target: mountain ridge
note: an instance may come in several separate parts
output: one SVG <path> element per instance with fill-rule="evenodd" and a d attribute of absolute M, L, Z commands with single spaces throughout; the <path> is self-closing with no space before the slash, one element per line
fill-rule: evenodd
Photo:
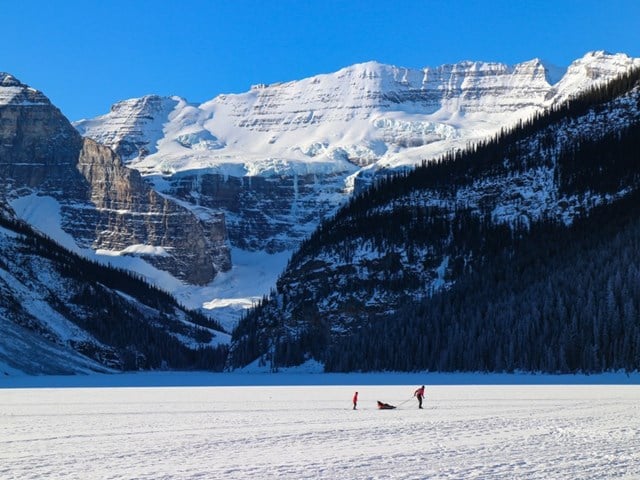
<path fill-rule="evenodd" d="M 537 59 L 510 66 L 499 63 L 467 61 L 433 68 L 411 69 L 371 61 L 346 67 L 333 73 L 317 75 L 300 80 L 253 86 L 249 91 L 237 94 L 222 94 L 199 105 L 192 104 L 179 97 L 164 97 L 166 101 L 173 100 L 175 108 L 163 110 L 166 137 L 157 146 L 162 154 L 160 163 L 152 162 L 155 148 L 151 138 L 142 139 L 143 161 L 130 156 L 128 160 L 143 172 L 152 170 L 179 171 L 185 169 L 222 167 L 233 159 L 235 145 L 244 142 L 246 149 L 236 153 L 247 158 L 237 160 L 244 170 L 244 175 L 255 175 L 264 171 L 259 167 L 250 167 L 252 153 L 259 152 L 262 156 L 277 155 L 285 159 L 307 161 L 311 165 L 321 157 L 335 161 L 346 152 L 332 152 L 331 147 L 348 149 L 349 134 L 335 132 L 344 137 L 338 142 L 326 142 L 326 137 L 314 134 L 316 138 L 303 140 L 309 145 L 288 142 L 276 137 L 292 129 L 308 129 L 316 124 L 370 117 L 369 109 L 386 107 L 417 99 L 433 110 L 423 110 L 420 119 L 439 111 L 433 122 L 460 114 L 470 115 L 477 102 L 473 97 L 482 94 L 473 84 L 474 78 L 489 77 L 491 84 L 477 87 L 488 89 L 496 86 L 514 88 L 514 81 L 522 77 L 537 100 L 528 100 L 527 108 L 534 104 L 541 106 L 559 103 L 598 80 L 605 81 L 640 62 L 625 55 L 598 51 L 589 53 L 572 63 L 555 83 L 550 83 L 547 77 L 550 68 Z M 99 123 L 110 120 L 110 114 L 73 123 L 83 135 L 104 140 L 110 147 L 127 138 L 126 122 L 120 137 L 114 135 L 115 123 L 103 132 Z M 200 160 L 194 163 L 182 162 L 187 149 L 197 147 Z M 336 113 L 322 113 L 323 101 L 330 101 L 329 95 L 339 99 L 329 107 Z M 380 156 L 368 145 L 369 161 L 366 156 L 359 159 L 367 165 Z M 516 96 L 504 107 L 522 109 L 522 98 Z M 255 133 L 254 145 L 237 133 L 238 129 Z M 137 103 L 141 99 L 133 99 L 115 104 L 111 111 L 120 111 L 127 103 Z M 180 135 L 191 135 L 192 142 L 182 141 L 182 149 L 174 144 Z M 488 116 L 487 108 L 497 108 L 496 102 L 482 104 L 482 116 Z M 130 121 L 136 122 L 135 108 L 125 114 Z M 275 117 L 278 107 L 285 108 L 281 117 Z M 270 135 L 259 133 L 268 125 Z M 523 119 L 533 112 L 527 111 L 518 117 Z M 159 101 L 163 97 L 149 96 L 155 100 Z M 100 135 L 107 133 L 113 135 L 108 138 Z M 283 143 L 283 148 L 276 148 L 279 142 Z M 147 111 L 142 114 L 146 117 L 152 112 Z M 212 136 L 213 140 L 198 135 Z M 504 97 L 502 92 L 495 97 Z"/>

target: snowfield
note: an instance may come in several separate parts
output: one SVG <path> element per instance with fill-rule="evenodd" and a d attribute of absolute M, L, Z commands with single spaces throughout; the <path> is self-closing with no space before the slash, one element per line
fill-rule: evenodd
<path fill-rule="evenodd" d="M 335 385 L 295 385 L 63 388 L 22 388 L 0 389 L 0 479 L 268 479 L 273 478 L 296 479 L 472 479 L 640 479 L 640 385 L 630 385 L 535 385 L 428 385 L 424 411 L 411 396 L 417 385 L 342 384 L 346 376 Z M 375 405 L 377 399 L 399 406 L 396 410 L 378 411 Z M 360 395 L 359 410 L 351 410 L 351 398 L 356 389 Z"/>

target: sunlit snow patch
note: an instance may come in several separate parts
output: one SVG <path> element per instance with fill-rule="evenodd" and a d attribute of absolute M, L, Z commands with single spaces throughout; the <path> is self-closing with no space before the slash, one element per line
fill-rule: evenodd
<path fill-rule="evenodd" d="M 124 255 L 158 256 L 169 256 L 168 249 L 167 247 L 139 244 L 131 245 L 122 250 L 113 250 L 97 249 L 96 252 L 99 255 L 117 256 Z"/>

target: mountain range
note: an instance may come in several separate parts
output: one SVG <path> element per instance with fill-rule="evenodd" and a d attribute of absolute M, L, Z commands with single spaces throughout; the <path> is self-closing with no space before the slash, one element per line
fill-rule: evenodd
<path fill-rule="evenodd" d="M 339 367 L 330 349 L 359 330 L 397 312 L 399 307 L 449 289 L 465 274 L 478 271 L 488 253 L 451 240 L 455 226 L 480 238 L 493 228 L 512 238 L 548 219 L 570 225 L 596 205 L 618 201 L 635 188 L 627 177 L 614 189 L 593 192 L 593 187 L 566 192 L 558 187 L 560 156 L 587 141 L 601 141 L 637 121 L 637 100 L 629 87 L 621 94 L 603 94 L 582 112 L 579 101 L 637 70 L 640 60 L 594 51 L 562 70 L 534 60 L 513 66 L 475 61 L 416 70 L 369 62 L 296 82 L 255 86 L 242 95 L 221 95 L 198 106 L 178 97 L 149 96 L 120 102 L 102 117 L 69 124 L 44 96 L 5 73 L 0 78 L 0 164 L 7 181 L 1 194 L 7 210 L 77 253 L 138 272 L 149 282 L 171 291 L 187 307 L 231 306 L 231 320 L 221 322 L 229 332 L 238 322 L 240 306 L 261 301 L 235 331 L 228 368 L 260 363 L 274 368 L 313 359 Z M 508 153 L 500 149 L 498 161 L 486 157 L 496 144 L 510 145 Z M 421 173 L 431 180 L 417 187 L 398 187 L 399 183 L 414 183 Z M 241 268 L 233 258 L 252 258 L 251 264 Z M 224 309 L 212 309 L 213 317 L 226 318 Z"/>
<path fill-rule="evenodd" d="M 252 280 L 237 277 L 235 269 L 212 284 L 213 288 L 197 290 L 189 300 L 194 308 L 216 299 L 237 319 L 242 307 L 260 298 L 274 283 L 273 256 L 281 252 L 278 271 L 283 269 L 287 258 L 324 218 L 332 215 L 348 198 L 391 170 L 409 169 L 423 161 L 491 136 L 614 77 L 638 64 L 638 60 L 625 55 L 591 52 L 562 70 L 536 59 L 513 66 L 498 63 L 470 62 L 416 70 L 371 62 L 354 65 L 332 73 L 275 85 L 256 85 L 244 94 L 218 96 L 201 104 L 192 104 L 179 97 L 148 96 L 116 103 L 108 114 L 92 119 L 73 122 L 80 133 L 114 149 L 127 165 L 139 172 L 156 190 L 200 211 L 224 215 L 232 256 L 243 259 L 247 252 L 268 254 L 251 257 L 251 264 L 243 270 Z M 256 289 L 237 288 L 265 276 L 272 279 Z M 214 309 L 217 315 L 226 314 L 222 309 Z"/>

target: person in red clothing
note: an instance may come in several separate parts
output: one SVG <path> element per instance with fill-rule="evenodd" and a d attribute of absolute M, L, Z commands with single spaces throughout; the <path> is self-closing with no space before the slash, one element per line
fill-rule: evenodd
<path fill-rule="evenodd" d="M 416 390 L 415 389 L 414 396 L 418 398 L 419 405 L 419 409 L 422 409 L 422 403 L 425 393 L 425 386 L 423 385 Z"/>
<path fill-rule="evenodd" d="M 354 393 L 353 400 L 353 409 L 355 410 L 357 407 L 358 396 L 358 392 L 357 391 Z"/>

